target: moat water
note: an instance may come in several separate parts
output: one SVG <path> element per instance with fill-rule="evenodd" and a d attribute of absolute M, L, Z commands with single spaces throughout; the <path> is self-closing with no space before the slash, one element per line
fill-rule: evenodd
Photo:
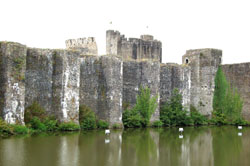
<path fill-rule="evenodd" d="M 177 128 L 149 129 L 123 130 L 111 130 L 111 135 L 105 135 L 103 130 L 95 131 L 54 134 L 43 134 L 34 136 L 14 137 L 4 139 L 0 139 L 0 166 L 120 166 L 167 166 L 165 165 L 173 166 L 177 165 L 186 166 L 205 166 L 209 165 L 224 166 L 232 165 L 235 166 L 250 166 L 250 128 L 244 127 L 241 131 L 232 126 L 226 126 L 224 127 L 188 127 L 184 128 L 183 139 Z"/>

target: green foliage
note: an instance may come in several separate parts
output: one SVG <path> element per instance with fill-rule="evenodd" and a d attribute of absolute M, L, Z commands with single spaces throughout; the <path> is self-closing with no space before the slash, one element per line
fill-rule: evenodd
<path fill-rule="evenodd" d="M 10 135 L 14 134 L 13 131 L 13 127 L 5 122 L 5 121 L 0 118 L 0 135 Z"/>
<path fill-rule="evenodd" d="M 34 101 L 36 102 L 31 103 L 33 104 L 31 105 L 25 109 L 24 119 L 25 123 L 25 124 L 29 124 L 34 117 L 36 117 L 41 121 L 43 122 L 45 120 L 46 116 L 45 110 L 37 103 L 39 102 Z"/>
<path fill-rule="evenodd" d="M 33 117 L 33 118 L 30 122 L 31 128 L 38 131 L 43 132 L 47 130 L 46 126 L 44 126 L 46 125 L 42 123 L 38 117 Z"/>
<path fill-rule="evenodd" d="M 27 127 L 22 125 L 12 125 L 14 133 L 17 134 L 28 134 L 29 131 Z"/>
<path fill-rule="evenodd" d="M 112 125 L 112 127 L 113 129 L 117 129 L 122 128 L 121 124 L 118 124 L 116 123 Z"/>
<path fill-rule="evenodd" d="M 79 108 L 79 120 L 81 129 L 88 130 L 97 128 L 96 127 L 96 120 L 95 113 L 88 107 L 84 105 L 81 105 Z"/>
<path fill-rule="evenodd" d="M 174 89 L 171 97 L 169 101 L 161 108 L 160 113 L 160 118 L 164 125 L 165 126 L 181 126 L 192 125 L 193 123 L 193 121 L 189 115 L 188 117 L 188 112 L 183 108 L 182 103 L 182 95 L 180 94 L 178 89 Z"/>
<path fill-rule="evenodd" d="M 151 97 L 151 93 L 149 88 L 147 87 L 144 88 L 140 87 L 140 91 L 138 96 L 137 97 L 136 104 L 134 109 L 140 113 L 141 117 L 141 122 L 143 127 L 145 127 L 149 125 L 150 121 L 150 119 L 152 115 L 157 107 L 157 96 Z"/>
<path fill-rule="evenodd" d="M 58 121 L 50 117 L 48 118 L 46 118 L 43 123 L 44 123 L 44 124 L 46 127 L 47 131 L 54 131 L 58 130 Z"/>
<path fill-rule="evenodd" d="M 124 127 L 128 128 L 145 127 L 149 125 L 151 117 L 158 105 L 157 104 L 157 96 L 151 97 L 151 93 L 149 88 L 148 87 L 142 88 L 144 87 L 140 87 L 140 91 L 137 97 L 136 104 L 131 110 L 125 109 L 123 113 L 123 121 Z"/>
<path fill-rule="evenodd" d="M 215 90 L 213 100 L 213 110 L 214 108 L 213 115 L 213 120 L 220 124 L 225 124 L 227 123 L 232 124 L 238 120 L 239 119 L 241 119 L 241 113 L 243 105 L 243 103 L 236 89 L 232 87 L 231 86 L 228 82 L 221 68 L 222 67 L 219 67 L 215 78 Z"/>
<path fill-rule="evenodd" d="M 59 130 L 62 131 L 76 131 L 80 129 L 80 126 L 78 125 L 73 122 L 68 122 L 64 123 L 61 123 L 59 126 Z"/>
<path fill-rule="evenodd" d="M 130 109 L 132 110 L 125 110 L 123 113 L 122 119 L 124 127 L 127 128 L 137 128 L 141 127 L 141 117 L 139 113 L 140 112 L 138 112 L 134 109 Z"/>
<path fill-rule="evenodd" d="M 103 120 L 99 120 L 97 123 L 97 128 L 101 129 L 105 129 L 109 128 L 109 123 Z"/>
<path fill-rule="evenodd" d="M 196 125 L 204 125 L 208 124 L 208 120 L 205 116 L 200 114 L 196 108 L 192 105 L 190 107 L 190 114 L 192 121 L 193 119 L 193 124 Z"/>
<path fill-rule="evenodd" d="M 163 125 L 163 121 L 162 123 L 159 119 L 158 121 L 154 121 L 152 124 L 152 127 L 162 127 Z"/>

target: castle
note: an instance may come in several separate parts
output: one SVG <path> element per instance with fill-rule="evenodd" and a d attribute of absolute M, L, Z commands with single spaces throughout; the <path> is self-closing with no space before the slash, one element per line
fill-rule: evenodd
<path fill-rule="evenodd" d="M 214 78 L 219 65 L 221 65 L 222 51 L 215 49 L 206 49 L 188 50 L 182 58 L 182 64 L 162 63 L 162 45 L 160 41 L 156 40 L 150 35 L 142 35 L 140 39 L 134 38 L 127 39 L 117 31 L 109 30 L 106 33 L 106 51 L 107 55 L 99 56 L 96 42 L 94 37 L 87 38 L 71 39 L 66 41 L 66 49 L 44 49 L 30 48 L 18 43 L 8 42 L 0 42 L 0 116 L 7 122 L 12 124 L 19 123 L 24 124 L 24 109 L 36 101 L 45 109 L 48 114 L 53 115 L 61 122 L 66 122 L 73 121 L 79 124 L 79 105 L 87 105 L 97 114 L 98 118 L 108 121 L 111 124 L 122 124 L 122 112 L 125 107 L 131 107 L 136 103 L 136 99 L 140 86 L 148 86 L 151 90 L 151 95 L 157 95 L 159 105 L 152 117 L 151 121 L 159 120 L 160 113 L 158 109 L 169 99 L 174 88 L 178 88 L 183 96 L 183 104 L 188 110 L 191 104 L 196 107 L 202 114 L 211 117 L 212 113 L 212 104 L 214 89 Z M 250 63 L 243 63 L 239 64 L 223 65 L 222 68 L 231 84 L 237 88 L 244 102 L 243 111 L 243 117 L 250 121 Z"/>

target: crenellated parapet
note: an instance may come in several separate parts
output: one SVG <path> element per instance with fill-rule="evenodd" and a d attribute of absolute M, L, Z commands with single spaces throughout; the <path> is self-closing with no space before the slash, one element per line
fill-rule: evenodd
<path fill-rule="evenodd" d="M 124 35 L 121 35 L 119 31 L 108 30 L 106 33 L 106 53 L 109 55 L 118 55 L 122 57 L 124 59 L 131 59 L 140 60 L 145 59 L 152 60 L 156 60 L 160 62 L 162 61 L 162 44 L 159 40 L 154 40 L 153 36 L 149 35 L 141 35 L 141 38 L 131 38 L 127 39 Z"/>
<path fill-rule="evenodd" d="M 98 55 L 98 53 L 97 44 L 94 37 L 89 37 L 87 38 L 70 39 L 69 39 L 65 41 L 66 47 L 67 49 L 71 49 L 80 51 L 82 53 L 80 54 L 87 55 Z"/>

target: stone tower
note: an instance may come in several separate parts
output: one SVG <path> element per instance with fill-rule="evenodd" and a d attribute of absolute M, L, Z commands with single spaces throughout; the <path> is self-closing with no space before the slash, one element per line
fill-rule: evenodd
<path fill-rule="evenodd" d="M 90 37 L 86 38 L 82 38 L 74 39 L 70 39 L 65 41 L 66 47 L 67 49 L 71 49 L 80 51 L 82 53 L 80 54 L 87 55 L 98 55 L 98 51 L 96 42 L 94 37 Z"/>
<path fill-rule="evenodd" d="M 120 32 L 111 30 L 106 31 L 106 54 L 109 55 L 118 55 L 122 57 L 124 59 L 128 59 L 143 60 L 141 59 L 155 60 L 161 62 L 162 60 L 162 44 L 159 40 L 154 40 L 154 37 L 150 35 L 141 35 L 140 39 L 136 38 L 128 38 L 130 39 L 125 38 L 125 36 L 120 34 Z"/>
<path fill-rule="evenodd" d="M 190 103 L 194 106 L 204 115 L 211 117 L 213 108 L 212 107 L 213 99 L 214 87 L 215 89 L 214 79 L 219 65 L 221 64 L 222 52 L 221 50 L 213 49 L 198 49 L 194 50 L 190 50 L 186 51 L 186 53 L 182 58 L 183 65 L 186 65 L 191 67 L 191 76 Z"/>

